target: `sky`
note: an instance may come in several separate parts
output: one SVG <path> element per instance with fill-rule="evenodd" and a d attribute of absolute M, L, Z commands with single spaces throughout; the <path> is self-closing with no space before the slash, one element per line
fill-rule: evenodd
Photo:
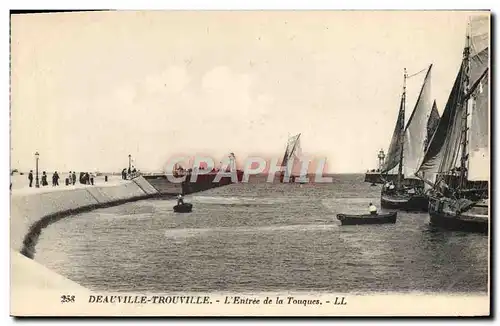
<path fill-rule="evenodd" d="M 128 154 L 132 155 L 136 167 L 143 171 L 162 171 L 168 159 L 175 156 L 209 155 L 218 161 L 233 151 L 240 166 L 248 155 L 282 159 L 288 136 L 301 133 L 301 148 L 309 157 L 326 158 L 329 172 L 338 173 L 362 172 L 377 166 L 377 154 L 380 149 L 387 151 L 397 117 L 402 89 L 404 67 L 410 75 L 425 69 L 432 63 L 431 91 L 441 114 L 461 62 L 468 12 L 462 11 L 377 12 L 327 11 L 211 12 L 126 11 L 120 12 L 62 13 L 13 16 L 11 26 L 11 166 L 23 170 L 34 169 L 34 152 L 40 152 L 40 169 L 50 171 L 119 171 L 128 165 Z M 406 119 L 410 116 L 425 73 L 421 73 L 408 80 Z"/>

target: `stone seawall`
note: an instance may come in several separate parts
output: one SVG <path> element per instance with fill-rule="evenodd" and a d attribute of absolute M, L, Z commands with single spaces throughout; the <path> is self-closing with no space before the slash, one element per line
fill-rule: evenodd
<path fill-rule="evenodd" d="M 99 208 L 106 207 L 120 204 L 131 201 L 149 198 L 162 195 L 159 191 L 152 186 L 142 176 L 133 180 L 115 184 L 95 186 L 86 186 L 79 188 L 61 188 L 61 190 L 50 191 L 30 193 L 11 194 L 11 203 L 10 245 L 13 250 L 20 252 L 28 258 L 33 258 L 35 246 L 42 229 L 63 217 Z"/>

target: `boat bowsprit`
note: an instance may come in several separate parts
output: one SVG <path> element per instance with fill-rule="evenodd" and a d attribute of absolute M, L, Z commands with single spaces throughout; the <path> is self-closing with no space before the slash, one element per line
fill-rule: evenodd
<path fill-rule="evenodd" d="M 174 212 L 181 213 L 187 213 L 192 211 L 192 204 L 190 203 L 182 203 L 184 204 L 179 204 L 175 206 L 174 207 Z"/>
<path fill-rule="evenodd" d="M 341 223 L 341 225 L 352 225 L 375 224 L 385 224 L 392 223 L 392 224 L 396 223 L 397 216 L 397 212 L 389 212 L 391 213 L 379 214 L 362 214 L 358 215 L 348 214 L 337 214 L 337 218 Z"/>

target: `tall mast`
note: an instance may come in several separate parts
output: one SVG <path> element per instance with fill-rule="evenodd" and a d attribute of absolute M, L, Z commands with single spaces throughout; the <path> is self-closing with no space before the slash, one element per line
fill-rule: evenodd
<path fill-rule="evenodd" d="M 400 188 L 403 180 L 403 162 L 404 144 L 405 116 L 406 94 L 406 86 L 407 72 L 405 67 L 404 69 L 404 81 L 403 85 L 402 104 L 402 114 L 400 114 L 400 119 L 403 121 L 400 121 L 401 129 L 402 127 L 400 134 L 400 155 L 398 171 L 397 187 Z"/>
<path fill-rule="evenodd" d="M 462 105 L 464 106 L 462 112 L 462 116 L 461 155 L 460 174 L 459 185 L 459 189 L 463 189 L 466 187 L 467 179 L 467 162 L 468 158 L 467 147 L 467 133 L 468 129 L 467 125 L 468 115 L 468 105 L 469 101 L 465 100 Z M 469 20 L 466 38 L 466 44 L 464 48 L 463 55 L 464 75 L 463 80 L 464 94 L 468 94 L 470 86 L 470 75 L 469 77 L 470 71 L 470 20 Z"/>

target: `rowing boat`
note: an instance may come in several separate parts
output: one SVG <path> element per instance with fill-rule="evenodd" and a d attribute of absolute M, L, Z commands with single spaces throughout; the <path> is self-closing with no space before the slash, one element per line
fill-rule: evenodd
<path fill-rule="evenodd" d="M 397 212 L 389 212 L 391 213 L 379 214 L 363 214 L 359 215 L 345 214 L 337 214 L 337 218 L 341 223 L 341 225 L 352 225 L 375 224 L 379 224 L 396 223 L 397 216 Z"/>
<path fill-rule="evenodd" d="M 190 203 L 184 203 L 179 205 L 174 206 L 174 212 L 181 213 L 187 213 L 192 211 L 192 204 Z"/>

